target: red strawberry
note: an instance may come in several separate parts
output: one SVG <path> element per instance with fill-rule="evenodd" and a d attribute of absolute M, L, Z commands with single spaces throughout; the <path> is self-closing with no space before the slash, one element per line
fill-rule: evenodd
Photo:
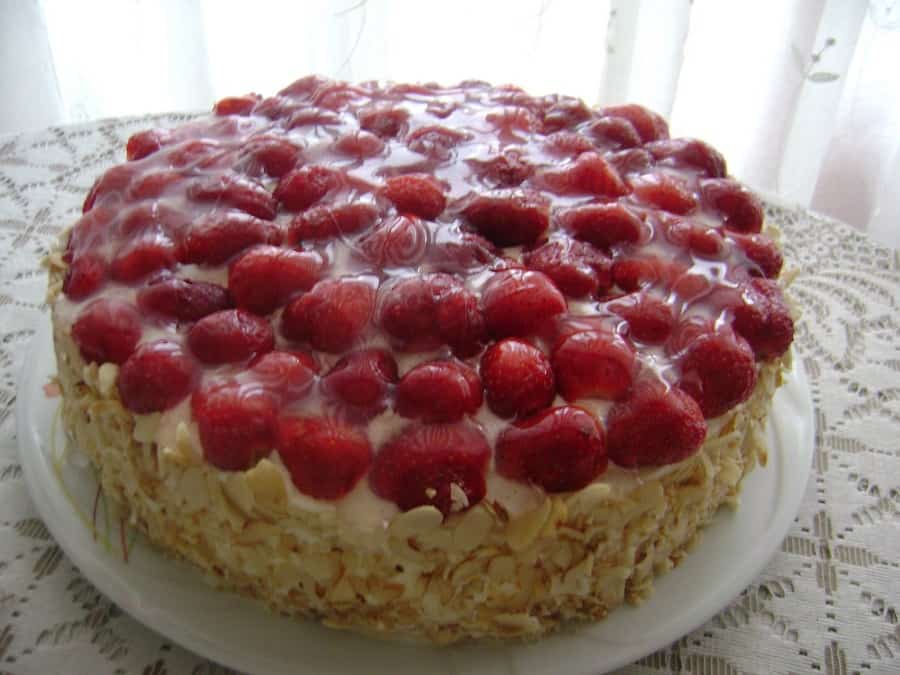
<path fill-rule="evenodd" d="M 282 351 L 271 351 L 261 356 L 252 363 L 251 370 L 259 382 L 269 391 L 277 395 L 281 401 L 285 403 L 300 400 L 308 394 L 316 377 L 317 366 L 310 356 L 302 353 L 294 353 Z"/>
<path fill-rule="evenodd" d="M 794 330 L 793 320 L 784 299 L 781 289 L 776 282 L 768 279 L 755 278 L 742 285 L 742 302 L 734 310 L 733 328 L 749 343 L 758 359 L 771 360 L 780 356 L 788 350 L 793 340 Z"/>
<path fill-rule="evenodd" d="M 132 164 L 123 164 L 112 167 L 96 180 L 84 201 L 82 212 L 86 213 L 109 196 L 121 195 L 131 183 L 134 177 L 142 171 L 139 166 Z"/>
<path fill-rule="evenodd" d="M 224 288 L 215 284 L 174 277 L 168 277 L 153 282 L 141 289 L 137 296 L 137 304 L 141 311 L 185 322 L 195 321 L 215 312 L 233 307 L 229 292 Z"/>
<path fill-rule="evenodd" d="M 589 138 L 581 134 L 569 131 L 560 131 L 552 134 L 547 137 L 545 145 L 551 153 L 565 156 L 576 157 L 586 152 L 594 152 L 596 148 Z"/>
<path fill-rule="evenodd" d="M 334 112 L 315 107 L 306 107 L 306 108 L 291 111 L 287 126 L 288 129 L 302 128 L 311 126 L 316 127 L 331 125 L 337 126 L 341 124 L 341 117 Z"/>
<path fill-rule="evenodd" d="M 439 269 L 451 272 L 456 272 L 487 265 L 495 261 L 498 255 L 498 251 L 494 245 L 482 236 L 472 232 L 460 231 L 455 227 L 445 227 L 437 230 L 434 235 L 434 240 L 427 251 L 428 259 Z"/>
<path fill-rule="evenodd" d="M 550 214 L 550 202 L 545 196 L 530 190 L 518 190 L 516 191 L 499 191 L 476 196 L 463 211 L 463 215 L 470 224 L 489 240 L 499 246 L 513 246 L 533 243 L 548 229 Z"/>
<path fill-rule="evenodd" d="M 259 459 L 269 454 L 276 444 L 278 406 L 274 396 L 259 386 L 243 385 L 231 380 L 210 383 L 194 393 L 191 403 L 193 416 L 197 424 L 206 461 L 219 469 L 230 471 L 246 470 L 253 467 Z"/>
<path fill-rule="evenodd" d="M 401 378 L 396 393 L 395 410 L 402 416 L 421 420 L 427 423 L 454 422 L 477 412 L 482 402 L 482 387 L 477 373 L 471 368 L 461 362 L 450 360 L 436 360 L 420 364 L 412 369 Z"/>
<path fill-rule="evenodd" d="M 359 413 L 364 418 L 370 418 L 382 412 L 387 406 L 387 399 L 390 389 L 398 380 L 397 365 L 390 352 L 378 349 L 368 349 L 351 353 L 340 359 L 322 380 L 322 390 L 325 395 L 348 407 L 351 411 Z"/>
<path fill-rule="evenodd" d="M 527 136 L 537 130 L 540 125 L 538 118 L 527 108 L 517 107 L 512 107 L 488 113 L 484 119 L 493 127 L 497 138 L 506 143 L 526 140 Z"/>
<path fill-rule="evenodd" d="M 212 202 L 217 205 L 235 208 L 263 220 L 273 220 L 276 214 L 277 204 L 271 193 L 258 182 L 254 180 L 234 174 L 222 174 L 199 179 L 188 188 L 188 196 L 197 202 Z"/>
<path fill-rule="evenodd" d="M 75 257 L 67 271 L 63 284 L 62 290 L 72 301 L 80 301 L 95 293 L 102 285 L 106 278 L 106 263 L 99 255 L 89 252 L 85 252 Z"/>
<path fill-rule="evenodd" d="M 383 191 L 385 197 L 391 201 L 400 213 L 409 213 L 428 220 L 436 219 L 443 212 L 446 205 L 446 200 L 443 189 L 436 179 L 426 174 L 406 174 L 392 177 L 387 180 Z"/>
<path fill-rule="evenodd" d="M 210 265 L 219 265 L 243 250 L 257 244 L 280 244 L 283 236 L 281 229 L 274 223 L 268 222 L 240 212 L 229 211 L 222 213 L 210 213 L 195 223 L 185 238 L 182 255 L 182 262 Z"/>
<path fill-rule="evenodd" d="M 681 361 L 681 377 L 677 385 L 696 400 L 706 418 L 715 418 L 748 399 L 756 384 L 757 376 L 753 352 L 747 341 L 729 330 L 703 335 L 690 345 Z"/>
<path fill-rule="evenodd" d="M 360 158 L 372 157 L 379 154 L 384 148 L 385 144 L 383 140 L 374 134 L 367 131 L 362 130 L 344 136 L 340 138 L 334 143 L 334 147 L 339 153 L 350 156 Z"/>
<path fill-rule="evenodd" d="M 589 413 L 574 406 L 563 406 L 550 409 L 518 422 L 507 428 L 498 438 L 496 446 L 496 465 L 498 473 L 514 480 L 538 485 L 551 494 L 582 489 L 607 469 L 606 442 L 603 429 Z"/>
<path fill-rule="evenodd" d="M 564 195 L 575 194 L 586 194 L 607 197 L 618 197 L 628 193 L 629 189 L 627 185 L 621 178 L 615 168 L 596 152 L 585 152 L 578 156 L 573 163 L 560 169 L 553 169 L 545 170 L 540 176 L 540 181 L 555 193 Z"/>
<path fill-rule="evenodd" d="M 631 183 L 635 195 L 642 200 L 671 213 L 680 214 L 685 214 L 695 209 L 697 205 L 697 200 L 684 182 L 674 177 L 664 174 L 651 174 L 642 176 Z"/>
<path fill-rule="evenodd" d="M 365 435 L 351 427 L 329 419 L 305 417 L 283 417 L 279 420 L 277 447 L 280 456 L 291 477 L 292 481 L 299 491 L 316 499 L 337 500 L 350 492 L 366 472 L 371 461 L 372 449 Z"/>
<path fill-rule="evenodd" d="M 72 336 L 86 362 L 123 364 L 135 349 L 142 333 L 140 316 L 134 306 L 124 301 L 108 298 L 101 298 L 91 302 L 87 307 L 82 310 L 72 327 Z"/>
<path fill-rule="evenodd" d="M 126 193 L 128 198 L 135 201 L 146 199 L 156 199 L 169 192 L 184 182 L 185 174 L 179 170 L 163 170 L 136 176 L 131 182 Z"/>
<path fill-rule="evenodd" d="M 373 491 L 379 496 L 395 503 L 404 511 L 423 505 L 433 505 L 445 515 L 471 507 L 482 500 L 486 492 L 485 476 L 491 452 L 486 440 L 479 430 L 464 423 L 443 425 L 408 425 L 382 447 L 375 458 L 369 477 Z"/>
<path fill-rule="evenodd" d="M 70 233 L 63 259 L 68 263 L 72 262 L 74 254 L 93 249 L 104 242 L 107 238 L 110 226 L 117 215 L 117 211 L 106 207 L 97 207 L 82 216 L 75 224 Z"/>
<path fill-rule="evenodd" d="M 257 246 L 244 253 L 231 266 L 229 272 L 229 289 L 238 307 L 263 315 L 268 314 L 287 302 L 291 296 L 301 291 L 309 291 L 321 275 L 324 267 L 324 262 L 320 254 L 313 252 L 304 252 L 272 246 Z"/>
<path fill-rule="evenodd" d="M 307 342 L 315 349 L 332 353 L 340 353 L 350 348 L 361 337 L 367 326 L 374 307 L 375 290 L 369 280 L 349 278 L 321 280 L 308 292 L 290 302 L 286 307 L 281 318 L 281 332 L 287 339 Z"/>
<path fill-rule="evenodd" d="M 782 254 L 773 240 L 763 234 L 756 234 L 742 235 L 731 232 L 730 237 L 735 241 L 745 256 L 755 267 L 751 267 L 750 272 L 752 276 L 764 276 L 771 279 L 778 278 L 784 262 Z"/>
<path fill-rule="evenodd" d="M 438 125 L 422 126 L 411 132 L 407 137 L 407 147 L 412 151 L 436 160 L 443 161 L 449 159 L 455 147 L 469 137 L 464 132 Z"/>
<path fill-rule="evenodd" d="M 546 274 L 563 293 L 572 297 L 592 296 L 609 288 L 612 284 L 611 259 L 601 251 L 587 243 L 568 239 L 555 239 L 536 249 L 524 254 L 523 261 L 527 267 Z"/>
<path fill-rule="evenodd" d="M 703 197 L 707 204 L 721 213 L 724 217 L 724 226 L 728 229 L 742 233 L 759 233 L 762 227 L 764 217 L 762 204 L 758 197 L 735 180 L 724 178 L 701 180 L 700 186 Z"/>
<path fill-rule="evenodd" d="M 369 261 L 382 267 L 416 265 L 425 254 L 428 244 L 428 230 L 420 219 L 414 216 L 399 215 L 384 220 L 360 238 L 357 244 L 360 253 Z"/>
<path fill-rule="evenodd" d="M 289 85 L 278 92 L 279 95 L 287 97 L 299 97 L 305 99 L 315 92 L 320 87 L 328 83 L 328 80 L 318 75 L 307 75 L 293 82 Z"/>
<path fill-rule="evenodd" d="M 603 117 L 589 124 L 587 131 L 603 149 L 614 150 L 634 148 L 642 144 L 641 138 L 634 126 L 628 120 L 621 117 Z"/>
<path fill-rule="evenodd" d="M 487 338 L 485 321 L 476 295 L 463 288 L 462 290 L 443 296 L 434 309 L 437 332 L 443 342 L 450 346 L 455 355 L 466 359 L 478 354 Z"/>
<path fill-rule="evenodd" d="M 485 183 L 495 188 L 508 188 L 517 187 L 534 173 L 535 167 L 524 156 L 522 151 L 514 148 L 507 148 L 489 159 L 470 159 L 466 160 Z"/>
<path fill-rule="evenodd" d="M 237 115 L 244 116 L 249 115 L 258 102 L 261 100 L 261 96 L 257 94 L 248 94 L 243 96 L 227 97 L 220 100 L 215 104 L 213 110 L 215 114 L 220 116 L 233 115 Z"/>
<path fill-rule="evenodd" d="M 165 129 L 151 129 L 136 133 L 129 138 L 126 147 L 126 155 L 128 160 L 132 161 L 144 158 L 154 153 L 162 147 L 173 142 L 174 138 L 174 134 L 171 130 Z"/>
<path fill-rule="evenodd" d="M 607 160 L 619 173 L 623 177 L 629 174 L 640 174 L 649 171 L 654 162 L 652 155 L 642 148 L 633 148 L 611 153 L 604 155 Z"/>
<path fill-rule="evenodd" d="M 294 218 L 289 225 L 288 234 L 288 242 L 293 245 L 309 240 L 325 239 L 357 233 L 373 225 L 378 217 L 378 210 L 374 205 L 362 202 L 357 202 L 333 206 L 319 206 L 311 208 Z"/>
<path fill-rule="evenodd" d="M 702 170 L 710 178 L 721 178 L 727 174 L 725 159 L 719 152 L 704 142 L 693 139 L 666 139 L 647 144 L 646 148 L 650 151 L 657 160 L 664 160 L 663 163 L 675 166 L 685 165 Z"/>
<path fill-rule="evenodd" d="M 409 113 L 403 108 L 373 107 L 359 111 L 358 116 L 360 127 L 384 139 L 398 137 L 408 126 Z"/>
<path fill-rule="evenodd" d="M 622 317 L 628 322 L 630 337 L 651 344 L 660 344 L 666 341 L 673 329 L 675 323 L 675 319 L 670 306 L 660 299 L 643 293 L 627 296 L 609 305 L 608 309 Z"/>
<path fill-rule="evenodd" d="M 205 139 L 198 140 L 194 139 L 173 145 L 166 153 L 166 158 L 170 166 L 178 168 L 190 167 L 198 163 L 201 168 L 225 168 L 224 162 L 226 158 L 232 159 L 233 155 L 224 150 L 225 146 L 221 143 Z"/>
<path fill-rule="evenodd" d="M 125 212 L 119 221 L 117 230 L 120 237 L 129 239 L 146 232 L 161 232 L 174 239 L 179 238 L 191 221 L 190 217 L 185 213 L 164 203 L 155 201 L 139 203 Z"/>
<path fill-rule="evenodd" d="M 600 248 L 606 250 L 620 243 L 638 243 L 644 235 L 646 227 L 640 217 L 621 204 L 612 203 L 610 204 L 593 204 L 565 209 L 560 214 L 559 218 L 562 225 L 576 238 L 591 243 Z"/>
<path fill-rule="evenodd" d="M 308 105 L 296 99 L 279 95 L 263 98 L 254 107 L 252 113 L 266 117 L 271 120 L 288 119 L 298 111 L 304 112 Z M 292 128 L 289 124 L 288 128 Z"/>
<path fill-rule="evenodd" d="M 250 161 L 246 163 L 245 170 L 249 175 L 257 176 L 263 173 L 276 178 L 280 177 L 292 170 L 300 157 L 300 148 L 284 138 L 273 135 L 260 135 L 250 139 L 244 148 L 250 157 Z"/>
<path fill-rule="evenodd" d="M 629 121 L 640 136 L 642 143 L 668 138 L 669 134 L 667 123 L 661 116 L 639 105 L 633 104 L 607 107 L 602 111 L 604 115 L 623 118 Z"/>
<path fill-rule="evenodd" d="M 692 455 L 702 444 L 706 435 L 707 427 L 701 411 L 695 400 L 676 387 L 670 387 L 660 380 L 642 380 L 637 383 L 628 397 L 614 405 L 607 418 L 607 435 L 609 456 L 618 466 L 627 467 L 661 466 L 682 461 Z"/>
<path fill-rule="evenodd" d="M 718 230 L 687 219 L 674 219 L 663 224 L 667 238 L 674 243 L 688 249 L 693 253 L 701 257 L 713 259 L 720 259 L 727 253 L 727 246 L 724 238 Z"/>
<path fill-rule="evenodd" d="M 138 239 L 129 241 L 119 250 L 110 267 L 110 275 L 114 280 L 124 283 L 133 283 L 140 280 L 155 271 L 173 267 L 177 261 L 178 247 L 171 237 L 160 229 L 146 230 Z"/>
<path fill-rule="evenodd" d="M 559 392 L 568 402 L 584 398 L 616 399 L 624 395 L 631 386 L 635 368 L 635 357 L 633 349 L 617 335 L 603 330 L 590 330 L 576 333 L 562 340 L 554 350 L 552 357 L 553 366 Z"/>
<path fill-rule="evenodd" d="M 668 286 L 674 283 L 683 276 L 687 269 L 685 265 L 679 262 L 664 260 L 654 257 L 644 258 L 619 258 L 613 263 L 612 272 L 615 283 L 626 292 L 636 291 L 645 286 L 658 283 Z"/>
<path fill-rule="evenodd" d="M 495 339 L 510 336 L 527 336 L 537 331 L 554 316 L 565 312 L 567 305 L 564 297 L 549 278 L 544 273 L 517 269 L 512 269 L 497 273 L 486 283 L 482 296 L 482 306 L 488 331 Z"/>
<path fill-rule="evenodd" d="M 342 183 L 342 174 L 336 170 L 323 166 L 312 165 L 293 170 L 282 176 L 274 192 L 275 199 L 289 211 L 301 211 L 313 205 L 331 191 L 339 187 Z"/>
<path fill-rule="evenodd" d="M 197 321 L 188 333 L 188 344 L 191 350 L 200 361 L 207 364 L 216 364 L 247 361 L 255 356 L 272 350 L 274 346 L 274 336 L 271 326 L 267 320 L 240 309 L 228 309 L 211 314 Z"/>
<path fill-rule="evenodd" d="M 575 98 L 561 97 L 544 111 L 542 117 L 542 133 L 546 134 L 563 129 L 570 129 L 592 117 L 593 113 L 584 102 Z"/>
<path fill-rule="evenodd" d="M 170 340 L 163 339 L 140 345 L 123 364 L 120 369 L 117 383 L 120 399 L 126 408 L 138 414 L 146 414 L 163 411 L 175 406 L 189 394 L 193 388 L 199 371 L 194 361 L 179 344 Z"/>
<path fill-rule="evenodd" d="M 487 403 L 491 410 L 500 417 L 523 417 L 536 412 L 550 405 L 554 399 L 555 391 L 553 371 L 549 359 L 538 349 L 525 341 L 517 339 L 506 339 L 492 345 L 481 358 L 480 371 L 486 394 Z"/>

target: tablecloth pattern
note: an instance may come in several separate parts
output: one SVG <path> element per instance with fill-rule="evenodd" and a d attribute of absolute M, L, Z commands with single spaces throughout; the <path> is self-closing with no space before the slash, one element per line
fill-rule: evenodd
<path fill-rule="evenodd" d="M 624 674 L 693 673 L 701 675 L 736 675 L 740 673 L 818 673 L 838 675 L 900 672 L 900 311 L 900 254 L 841 224 L 798 209 L 768 204 L 767 216 L 783 227 L 788 264 L 800 270 L 792 291 L 804 314 L 796 334 L 796 351 L 809 376 L 816 417 L 814 461 L 802 506 L 786 540 L 759 578 L 706 625 L 659 651 L 617 672 Z M 39 264 L 60 229 L 76 220 L 84 194 L 101 170 L 123 159 L 124 141 L 137 129 L 178 124 L 191 116 L 182 114 L 105 121 L 0 138 L 0 674 L 35 675 L 62 673 L 101 675 L 210 675 L 236 672 L 200 658 L 139 624 L 92 587 L 53 541 L 28 496 L 18 458 L 14 414 L 17 375 L 36 325 L 48 320 L 44 302 L 45 274 Z"/>

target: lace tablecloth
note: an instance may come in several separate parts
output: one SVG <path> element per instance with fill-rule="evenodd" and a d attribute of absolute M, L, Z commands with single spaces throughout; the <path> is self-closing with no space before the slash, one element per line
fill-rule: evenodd
<path fill-rule="evenodd" d="M 809 376 L 816 415 L 816 445 L 811 475 L 800 512 L 787 539 L 757 580 L 707 624 L 664 649 L 618 672 L 630 675 L 681 672 L 709 675 L 748 673 L 824 673 L 834 675 L 900 672 L 900 302 L 900 255 L 841 224 L 795 209 L 769 205 L 768 217 L 783 226 L 788 262 L 801 271 L 792 291 L 804 314 L 795 339 L 798 355 Z M 172 115 L 109 121 L 0 138 L 0 544 L 0 674 L 39 675 L 49 673 L 162 675 L 232 673 L 169 642 L 123 613 L 83 578 L 48 534 L 28 496 L 18 458 L 14 414 L 16 379 L 35 328 L 46 320 L 45 273 L 38 264 L 61 227 L 76 220 L 84 194 L 99 171 L 122 159 L 124 141 L 138 128 L 179 123 L 188 116 Z"/>

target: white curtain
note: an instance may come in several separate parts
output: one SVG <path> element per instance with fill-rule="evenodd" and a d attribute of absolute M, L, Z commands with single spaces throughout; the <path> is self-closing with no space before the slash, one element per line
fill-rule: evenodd
<path fill-rule="evenodd" d="M 731 173 L 759 190 L 835 216 L 896 247 L 900 242 L 900 5 L 896 0 L 594 0 L 438 0 L 325 0 L 305 2 L 189 0 L 31 0 L 43 22 L 43 35 L 21 46 L 0 66 L 5 98 L 15 94 L 20 75 L 29 50 L 51 55 L 50 76 L 40 95 L 45 102 L 35 123 L 64 122 L 175 109 L 205 109 L 217 97 L 250 91 L 270 94 L 300 75 L 315 72 L 350 80 L 381 79 L 450 82 L 471 78 L 516 83 L 536 93 L 560 92 L 577 95 L 596 105 L 634 100 L 667 115 L 673 135 L 703 137 L 727 156 Z M 0 131 L 8 131 L 10 112 L 0 112 Z M 6 9 L 0 37 L 8 32 L 11 11 Z"/>

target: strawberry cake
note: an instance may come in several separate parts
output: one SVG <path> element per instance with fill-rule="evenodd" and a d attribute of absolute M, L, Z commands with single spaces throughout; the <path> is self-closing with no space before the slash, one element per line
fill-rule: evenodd
<path fill-rule="evenodd" d="M 787 364 L 794 326 L 779 280 L 783 259 L 758 198 L 728 175 L 722 155 L 698 139 L 670 139 L 664 119 L 636 104 L 593 109 L 573 97 L 529 95 L 516 87 L 467 82 L 454 86 L 338 82 L 307 76 L 267 99 L 254 94 L 220 100 L 211 114 L 173 129 L 144 130 L 127 140 L 127 161 L 100 175 L 84 202 L 83 214 L 50 257 L 52 319 L 66 430 L 97 467 L 103 488 L 159 548 L 199 566 L 216 584 L 258 598 L 279 613 L 318 618 L 330 626 L 447 643 L 465 638 L 538 636 L 569 620 L 593 620 L 649 594 L 654 576 L 678 564 L 721 504 L 734 504 L 744 475 L 767 457 L 762 430 Z"/>

